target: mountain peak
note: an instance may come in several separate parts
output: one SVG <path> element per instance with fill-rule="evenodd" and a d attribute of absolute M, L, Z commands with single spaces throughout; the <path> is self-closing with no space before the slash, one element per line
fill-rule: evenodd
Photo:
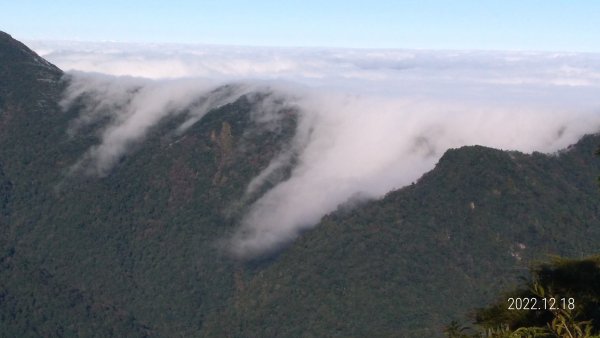
<path fill-rule="evenodd" d="M 12 39 L 12 36 L 2 31 L 0 31 L 0 40 L 8 39 Z"/>
<path fill-rule="evenodd" d="M 27 68 L 38 73 L 41 71 L 53 76 L 62 75 L 62 71 L 57 67 L 41 57 L 25 45 L 22 43 L 16 40 L 10 35 L 4 32 L 0 31 L 0 74 L 5 78 L 11 75 L 23 74 L 23 70 Z"/>

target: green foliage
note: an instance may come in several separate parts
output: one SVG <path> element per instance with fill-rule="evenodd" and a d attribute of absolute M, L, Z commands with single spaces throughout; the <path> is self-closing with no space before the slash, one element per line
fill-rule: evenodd
<path fill-rule="evenodd" d="M 446 335 L 451 338 L 466 337 L 534 337 L 585 338 L 600 337 L 600 326 L 593 326 L 600 321 L 600 256 L 593 256 L 588 258 L 575 260 L 554 257 L 550 263 L 539 264 L 532 269 L 532 276 L 525 286 L 512 291 L 503 296 L 502 300 L 487 308 L 479 309 L 476 314 L 476 325 L 482 329 L 465 335 L 457 322 L 451 322 L 445 331 Z M 572 298 L 574 302 L 572 307 L 565 306 L 559 302 L 555 309 L 543 307 L 536 310 L 522 310 L 510 309 L 506 301 L 510 297 L 545 299 L 560 299 L 564 297 Z"/>

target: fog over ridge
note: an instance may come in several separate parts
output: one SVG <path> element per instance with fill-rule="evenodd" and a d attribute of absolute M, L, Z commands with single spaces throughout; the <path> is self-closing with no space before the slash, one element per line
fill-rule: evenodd
<path fill-rule="evenodd" d="M 103 118 L 109 121 L 99 134 L 100 143 L 90 148 L 71 169 L 101 176 L 113 170 L 118 158 L 126 154 L 136 142 L 142 142 L 148 130 L 166 117 L 185 112 L 185 122 L 175 132 L 183 133 L 209 111 L 255 91 L 271 91 L 299 109 L 299 124 L 290 149 L 274 158 L 270 166 L 250 183 L 247 194 L 251 194 L 275 168 L 290 162 L 292 151 L 297 161 L 290 179 L 279 183 L 254 203 L 237 232 L 228 242 L 234 255 L 245 258 L 271 250 L 295 238 L 302 229 L 314 226 L 323 216 L 354 197 L 379 198 L 388 192 L 411 183 L 433 167 L 447 149 L 476 144 L 509 150 L 553 152 L 577 141 L 582 135 L 600 131 L 600 55 L 563 53 L 439 51 L 263 48 L 179 45 L 138 45 L 111 43 L 66 43 L 39 42 L 31 44 L 38 53 L 69 73 L 71 80 L 63 105 L 68 107 L 83 94 L 93 97 L 94 105 L 72 123 L 70 133 L 77 133 L 81 127 Z M 281 106 L 268 101 L 260 106 L 261 118 L 270 118 Z"/>

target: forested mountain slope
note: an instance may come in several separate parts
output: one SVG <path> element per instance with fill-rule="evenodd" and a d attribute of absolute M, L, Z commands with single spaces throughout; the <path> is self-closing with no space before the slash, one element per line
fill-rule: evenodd
<path fill-rule="evenodd" d="M 228 307 L 227 315 L 216 317 L 215 332 L 246 336 L 289 336 L 335 334 L 341 336 L 440 336 L 443 326 L 491 300 L 517 281 L 517 277 L 528 275 L 528 263 L 533 259 L 544 259 L 550 254 L 578 257 L 597 252 L 600 235 L 600 208 L 596 177 L 600 170 L 599 160 L 593 156 L 600 138 L 589 136 L 560 155 L 522 154 L 475 146 L 448 150 L 434 170 L 426 174 L 414 185 L 389 193 L 384 199 L 326 217 L 318 227 L 308 232 L 283 253 L 269 268 L 250 279 L 242 292 L 236 296 L 235 306 Z"/>

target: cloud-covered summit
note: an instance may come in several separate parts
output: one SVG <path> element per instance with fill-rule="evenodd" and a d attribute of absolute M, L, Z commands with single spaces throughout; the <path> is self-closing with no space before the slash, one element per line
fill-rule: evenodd
<path fill-rule="evenodd" d="M 37 52 L 65 70 L 102 73 L 120 77 L 74 72 L 64 104 L 68 105 L 83 92 L 93 96 L 97 104 L 73 123 L 73 129 L 107 115 L 111 121 L 101 133 L 100 143 L 90 148 L 77 166 L 86 166 L 91 173 L 102 174 L 112 170 L 117 158 L 127 153 L 133 143 L 142 142 L 148 129 L 165 117 L 183 111 L 189 114 L 180 131 L 199 120 L 209 110 L 232 101 L 244 94 L 267 87 L 300 108 L 300 123 L 292 146 L 297 161 L 290 178 L 274 186 L 254 204 L 230 242 L 233 253 L 245 257 L 260 253 L 293 239 L 301 230 L 317 223 L 321 217 L 356 196 L 377 198 L 394 189 L 409 184 L 431 169 L 447 148 L 476 144 L 511 150 L 552 152 L 567 146 L 586 133 L 596 133 L 600 128 L 600 55 L 591 54 L 511 52 L 377 50 L 355 50 L 167 45 L 137 45 L 113 43 L 69 43 L 33 42 L 32 46 Z M 281 153 L 266 171 L 292 158 Z M 216 95 L 214 89 L 232 83 L 232 90 Z M 249 190 L 261 182 L 264 172 L 252 182 Z M 275 108 L 265 104 L 259 108 L 268 111 Z"/>

